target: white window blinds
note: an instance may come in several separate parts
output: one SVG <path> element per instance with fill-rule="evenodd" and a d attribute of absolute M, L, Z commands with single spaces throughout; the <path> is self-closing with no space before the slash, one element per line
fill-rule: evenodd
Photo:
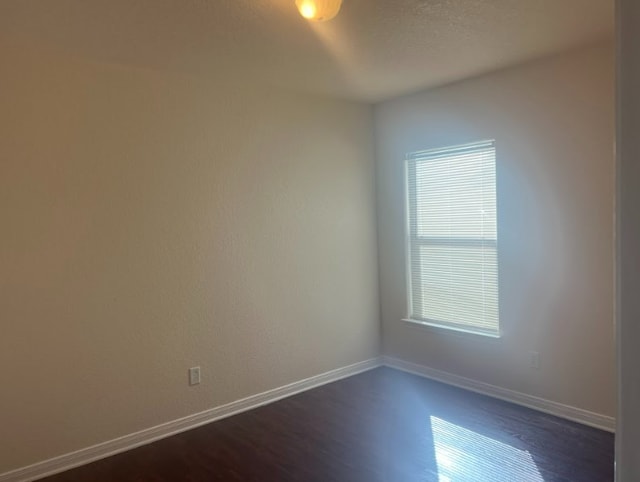
<path fill-rule="evenodd" d="M 408 224 L 409 319 L 456 329 L 499 336 L 496 187 L 495 146 L 493 140 L 453 147 L 410 153 L 407 158 Z"/>

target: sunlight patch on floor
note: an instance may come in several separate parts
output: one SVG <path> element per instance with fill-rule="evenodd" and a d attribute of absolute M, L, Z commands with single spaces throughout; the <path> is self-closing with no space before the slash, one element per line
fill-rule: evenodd
<path fill-rule="evenodd" d="M 521 450 L 433 416 L 431 420 L 435 454 L 440 482 L 454 482 L 465 481 L 482 482 L 486 481 L 495 482 L 544 482 L 529 451 Z"/>

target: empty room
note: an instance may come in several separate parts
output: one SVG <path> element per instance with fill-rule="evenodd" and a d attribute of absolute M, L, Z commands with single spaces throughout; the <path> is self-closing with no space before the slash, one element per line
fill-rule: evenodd
<path fill-rule="evenodd" d="M 640 306 L 639 203 L 640 46 L 633 32 L 640 28 L 640 5 L 624 0 L 416 0 L 0 0 L 0 482 L 114 481 L 523 482 L 640 480 L 638 355 Z"/>

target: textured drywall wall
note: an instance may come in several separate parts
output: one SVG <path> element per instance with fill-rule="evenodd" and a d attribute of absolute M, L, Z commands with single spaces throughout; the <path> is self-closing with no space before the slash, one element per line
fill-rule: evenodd
<path fill-rule="evenodd" d="M 611 44 L 552 58 L 430 91 L 382 103 L 375 108 L 378 181 L 379 250 L 384 353 L 441 370 L 606 415 L 615 414 L 613 294 L 613 208 L 614 188 L 613 57 Z M 504 334 L 500 340 L 430 330 L 400 321 L 406 314 L 403 161 L 406 152 L 492 138 L 496 140 L 498 172 L 500 319 Z M 540 370 L 529 367 L 529 351 L 540 352 Z"/>
<path fill-rule="evenodd" d="M 205 81 L 154 71 L 91 63 L 4 40 L 0 45 L 0 267 L 0 473 L 376 356 L 379 348 L 379 322 L 371 107 L 252 86 L 231 75 Z M 187 387 L 187 368 L 202 366 L 202 385 Z"/>
<path fill-rule="evenodd" d="M 619 413 L 616 430 L 616 482 L 634 482 L 640 480 L 640 350 L 640 242 L 640 135 L 640 93 L 638 89 L 640 82 L 640 45 L 637 34 L 640 24 L 640 4 L 635 0 L 618 0 L 617 86 L 618 91 L 617 165 L 617 303 L 616 308 L 618 336 L 618 407 Z"/>

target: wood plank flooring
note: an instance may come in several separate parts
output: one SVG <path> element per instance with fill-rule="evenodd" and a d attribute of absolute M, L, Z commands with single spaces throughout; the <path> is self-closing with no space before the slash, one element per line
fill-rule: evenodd
<path fill-rule="evenodd" d="M 463 482 L 523 482 L 550 481 L 604 482 L 613 480 L 614 438 L 612 434 L 387 368 L 380 368 L 340 381 L 61 474 L 44 479 L 48 482 L 138 482 L 197 481 L 410 482 L 416 481 Z"/>

